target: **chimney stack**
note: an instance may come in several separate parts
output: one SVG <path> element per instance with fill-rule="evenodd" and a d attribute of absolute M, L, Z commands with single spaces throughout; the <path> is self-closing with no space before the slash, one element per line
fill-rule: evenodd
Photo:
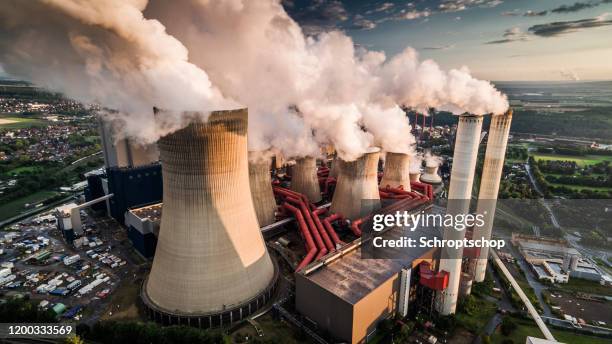
<path fill-rule="evenodd" d="M 454 150 L 453 161 L 448 197 L 447 214 L 454 216 L 468 213 L 471 196 L 480 139 L 483 117 L 472 115 L 461 115 L 459 119 Z M 445 315 L 454 314 L 456 310 L 460 281 L 462 273 L 462 259 L 463 249 L 451 248 L 442 248 L 439 271 L 443 270 L 449 272 L 449 282 L 448 287 L 437 295 L 437 309 L 440 314 Z M 465 236 L 465 230 L 458 230 L 453 227 L 444 228 L 443 240 L 462 240 Z"/>
<path fill-rule="evenodd" d="M 356 220 L 380 208 L 380 198 L 378 186 L 378 165 L 380 148 L 371 148 L 371 150 L 363 155 L 355 161 L 347 162 L 337 158 L 340 167 L 338 179 L 331 206 L 330 213 L 338 213 L 351 220 Z"/>
<path fill-rule="evenodd" d="M 473 240 L 483 239 L 488 240 L 491 238 L 492 228 L 501 178 L 503 170 L 504 162 L 513 113 L 511 109 L 504 114 L 492 116 L 489 132 L 482 174 L 477 206 L 477 214 L 484 214 L 485 218 L 483 227 L 475 226 L 473 236 Z M 488 247 L 484 247 L 480 249 L 480 257 L 471 263 L 471 266 L 474 270 L 474 281 L 479 282 L 484 281 L 488 255 Z"/>
<path fill-rule="evenodd" d="M 320 202 L 322 198 L 317 173 L 316 158 L 307 156 L 296 160 L 296 164 L 292 167 L 291 174 L 291 190 L 306 195 L 311 203 L 315 203 Z"/>
<path fill-rule="evenodd" d="M 271 160 L 265 152 L 249 151 L 249 179 L 251 191 L 251 195 L 260 228 L 276 222 L 275 214 L 277 207 L 272 188 L 271 174 L 270 172 Z"/>
<path fill-rule="evenodd" d="M 410 182 L 410 155 L 403 153 L 386 152 L 383 178 L 380 183 L 380 187 L 384 187 L 389 186 L 394 188 L 403 187 L 404 190 L 411 191 Z"/>
<path fill-rule="evenodd" d="M 159 140 L 160 155 L 162 164 L 164 193 L 161 223 L 155 257 L 141 295 L 148 312 L 152 318 L 165 324 L 195 325 L 201 327 L 221 326 L 243 319 L 254 312 L 271 298 L 276 279 L 275 266 L 268 253 L 258 223 L 250 192 L 247 147 L 248 114 L 246 109 L 213 112 L 206 123 L 194 123 Z"/>

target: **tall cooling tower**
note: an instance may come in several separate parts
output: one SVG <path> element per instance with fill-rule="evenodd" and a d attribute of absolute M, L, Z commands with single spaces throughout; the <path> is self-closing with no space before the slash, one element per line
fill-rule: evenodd
<path fill-rule="evenodd" d="M 275 212 L 277 207 L 272 189 L 270 169 L 271 163 L 271 159 L 270 159 L 260 152 L 249 152 L 249 179 L 252 198 L 260 228 L 275 222 Z"/>
<path fill-rule="evenodd" d="M 448 197 L 447 214 L 454 216 L 458 214 L 467 214 L 469 209 L 481 130 L 483 121 L 483 116 L 464 115 L 459 117 L 459 121 L 455 144 Z M 462 249 L 443 248 L 439 269 L 449 272 L 449 283 L 447 288 L 437 296 L 437 311 L 443 315 L 454 314 L 456 310 L 462 263 Z M 462 240 L 465 236 L 465 230 L 457 230 L 453 227 L 444 228 L 443 240 Z"/>
<path fill-rule="evenodd" d="M 395 188 L 402 186 L 404 190 L 411 191 L 410 184 L 410 155 L 403 153 L 399 153 L 387 152 L 385 159 L 384 174 L 379 186 L 384 187 L 389 186 Z"/>
<path fill-rule="evenodd" d="M 484 214 L 485 218 L 483 227 L 475 226 L 474 230 L 473 239 L 485 239 L 487 240 L 491 238 L 492 228 L 501 178 L 503 170 L 504 161 L 512 118 L 512 110 L 510 110 L 502 115 L 493 115 L 491 122 L 482 174 L 477 207 L 477 214 Z M 475 262 L 471 262 L 471 268 L 474 268 L 474 281 L 479 282 L 484 281 L 486 270 L 488 251 L 488 247 L 484 247 L 480 249 L 480 256 Z"/>
<path fill-rule="evenodd" d="M 313 157 L 304 157 L 296 160 L 296 164 L 292 167 L 291 190 L 298 192 L 307 196 L 311 203 L 318 203 L 322 198 L 317 173 L 316 159 Z"/>
<path fill-rule="evenodd" d="M 276 269 L 268 253 L 260 231 L 250 193 L 248 171 L 247 138 L 248 115 L 246 109 L 213 112 L 206 123 L 192 123 L 187 127 L 162 138 L 158 143 L 162 165 L 164 194 L 161 224 L 154 261 L 141 295 L 150 316 L 155 320 L 164 324 L 182 324 L 203 327 L 213 327 L 225 325 L 243 318 L 259 309 L 272 295 L 276 279 Z"/>
<path fill-rule="evenodd" d="M 372 148 L 370 152 L 366 153 L 356 160 L 349 162 L 344 161 L 338 158 L 340 170 L 335 191 L 333 197 L 330 211 L 333 213 L 338 213 L 351 220 L 358 219 L 375 210 L 380 208 L 380 195 L 379 195 L 377 170 L 380 151 L 378 148 Z"/>

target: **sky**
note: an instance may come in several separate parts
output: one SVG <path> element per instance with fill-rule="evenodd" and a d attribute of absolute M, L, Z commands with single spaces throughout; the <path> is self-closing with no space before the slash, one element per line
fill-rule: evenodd
<path fill-rule="evenodd" d="M 331 30 L 342 30 L 352 37 L 356 44 L 371 50 L 383 51 L 389 56 L 410 46 L 418 50 L 422 58 L 431 58 L 447 69 L 467 66 L 476 77 L 495 81 L 592 80 L 612 80 L 612 0 L 429 0 L 411 1 L 371 0 L 284 0 L 283 4 L 288 13 L 310 34 Z"/>

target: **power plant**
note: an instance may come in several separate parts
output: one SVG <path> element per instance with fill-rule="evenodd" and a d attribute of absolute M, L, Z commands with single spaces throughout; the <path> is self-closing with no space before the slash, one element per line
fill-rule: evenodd
<path fill-rule="evenodd" d="M 247 138 L 248 115 L 246 109 L 213 112 L 206 123 L 194 123 L 159 140 L 159 146 L 163 175 L 164 191 L 162 216 L 156 251 L 151 271 L 143 286 L 142 297 L 151 317 L 165 324 L 180 324 L 207 327 L 221 326 L 240 320 L 253 313 L 267 302 L 272 294 L 276 281 L 277 270 L 267 251 L 258 223 L 250 192 L 248 167 Z"/>
<path fill-rule="evenodd" d="M 247 152 L 247 109 L 213 112 L 207 122 L 195 122 L 158 140 L 160 162 L 141 166 L 109 167 L 107 171 L 124 170 L 131 176 L 142 168 L 161 167 L 156 176 L 163 182 L 163 198 L 126 207 L 123 215 L 133 247 L 144 257 L 153 257 L 151 270 L 144 282 L 140 295 L 149 318 L 163 325 L 180 324 L 204 328 L 225 327 L 248 318 L 264 307 L 284 319 L 307 319 L 310 325 L 340 342 L 363 343 L 383 319 L 419 313 L 449 315 L 455 313 L 459 296 L 468 293 L 472 279 L 479 283 L 486 264 L 487 250 L 480 250 L 477 259 L 467 259 L 462 250 L 442 248 L 408 248 L 395 258 L 362 259 L 371 239 L 363 234 L 375 214 L 394 214 L 400 210 L 410 214 L 468 214 L 484 116 L 466 114 L 459 116 L 450 176 L 438 170 L 438 162 L 426 160 L 423 174 L 421 153 L 386 152 L 384 167 L 380 163 L 382 150 L 373 147 L 354 161 L 346 161 L 330 150 L 323 161 L 313 157 L 281 157 L 278 152 Z M 512 114 L 511 110 L 505 114 L 492 115 L 477 209 L 492 214 L 485 226 L 468 231 L 472 238 L 490 238 L 495 204 L 490 202 L 497 194 Z M 420 226 L 407 234 L 413 238 L 462 240 L 467 234 L 452 227 L 431 229 Z M 281 302 L 296 302 L 288 311 Z M 384 236 L 393 239 L 398 234 L 389 230 Z M 445 202 L 436 202 L 437 197 L 449 199 Z M 279 283 L 281 276 L 291 283 Z"/>

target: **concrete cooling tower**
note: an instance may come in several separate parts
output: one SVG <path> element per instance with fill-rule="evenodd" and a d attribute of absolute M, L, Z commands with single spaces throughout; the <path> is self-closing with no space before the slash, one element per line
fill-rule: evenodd
<path fill-rule="evenodd" d="M 447 205 L 447 214 L 454 216 L 468 213 L 472 190 L 483 118 L 482 116 L 462 115 L 459 120 L 454 151 Z M 439 271 L 447 271 L 449 275 L 448 287 L 437 296 L 437 311 L 443 315 L 455 314 L 461 276 L 462 255 L 463 249 L 445 248 L 441 252 Z M 465 230 L 458 230 L 453 227 L 444 228 L 443 240 L 463 240 L 465 236 Z"/>
<path fill-rule="evenodd" d="M 420 181 L 424 183 L 433 184 L 440 184 L 442 181 L 441 177 L 438 174 L 438 168 L 440 168 L 436 165 L 427 165 L 425 169 L 425 173 L 420 176 Z"/>
<path fill-rule="evenodd" d="M 338 213 L 351 220 L 360 218 L 372 212 L 380 207 L 380 200 L 377 171 L 380 149 L 376 148 L 372 148 L 370 152 L 366 153 L 354 161 L 348 162 L 338 159 L 340 167 L 336 188 L 333 197 L 330 211 L 333 213 Z"/>
<path fill-rule="evenodd" d="M 507 145 L 512 118 L 512 109 L 504 114 L 492 116 L 483 167 L 477 206 L 477 214 L 484 214 L 485 218 L 483 227 L 477 226 L 474 228 L 473 239 L 490 239 L 496 207 L 496 203 L 502 175 Z M 485 277 L 488 253 L 488 247 L 484 247 L 480 249 L 480 258 L 471 264 L 474 271 L 473 277 L 476 282 L 483 282 Z"/>
<path fill-rule="evenodd" d="M 267 251 L 259 227 L 250 193 L 248 169 L 247 142 L 248 113 L 246 109 L 213 112 L 206 123 L 192 123 L 187 127 L 160 139 L 159 144 L 163 175 L 163 210 L 155 257 L 150 274 L 145 282 L 141 295 L 150 317 L 161 324 L 180 324 L 206 328 L 228 325 L 253 313 L 270 299 L 274 290 L 277 277 L 277 270 Z"/>
<path fill-rule="evenodd" d="M 260 228 L 275 222 L 275 214 L 277 207 L 272 188 L 271 174 L 270 172 L 271 160 L 260 152 L 249 152 L 249 179 L 252 199 Z"/>
<path fill-rule="evenodd" d="M 383 177 L 380 183 L 380 187 L 384 187 L 389 186 L 394 188 L 403 187 L 404 190 L 411 191 L 410 184 L 410 157 L 408 154 L 400 153 L 386 152 L 385 163 Z"/>
<path fill-rule="evenodd" d="M 316 159 L 313 157 L 304 157 L 296 160 L 296 164 L 292 167 L 291 174 L 292 172 L 291 183 L 291 190 L 298 192 L 307 196 L 311 203 L 318 203 L 322 198 L 317 173 Z"/>

